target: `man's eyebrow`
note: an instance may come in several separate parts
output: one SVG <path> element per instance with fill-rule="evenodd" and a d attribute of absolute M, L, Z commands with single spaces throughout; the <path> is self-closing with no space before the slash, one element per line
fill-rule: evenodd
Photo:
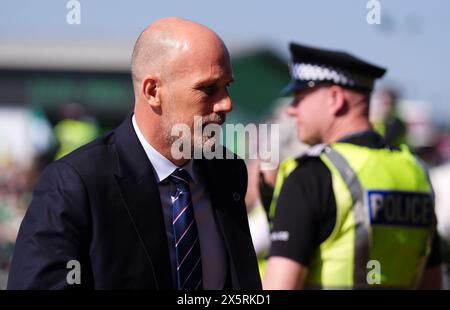
<path fill-rule="evenodd" d="M 217 84 L 223 80 L 219 78 L 216 79 L 209 79 L 197 82 L 195 85 L 196 88 L 201 87 L 211 86 Z M 226 83 L 227 84 L 233 83 L 234 82 L 234 78 L 230 78 Z"/>

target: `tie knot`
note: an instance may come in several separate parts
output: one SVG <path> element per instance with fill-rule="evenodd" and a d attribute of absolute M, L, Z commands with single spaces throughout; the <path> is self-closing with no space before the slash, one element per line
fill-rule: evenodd
<path fill-rule="evenodd" d="M 190 178 L 188 173 L 186 170 L 179 168 L 175 170 L 170 176 L 171 181 L 180 189 L 185 191 L 188 190 L 189 190 L 189 178 Z"/>

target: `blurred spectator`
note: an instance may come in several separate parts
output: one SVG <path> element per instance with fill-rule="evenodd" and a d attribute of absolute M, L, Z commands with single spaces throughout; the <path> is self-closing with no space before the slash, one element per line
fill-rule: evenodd
<path fill-rule="evenodd" d="M 406 143 L 406 127 L 404 123 L 400 118 L 397 111 L 398 93 L 392 89 L 384 89 L 374 94 L 371 105 L 371 120 L 375 130 L 385 138 L 387 144 L 393 146 L 398 146 Z"/>
<path fill-rule="evenodd" d="M 1 122 L 0 131 L 0 232 L 0 289 L 5 289 L 12 254 L 15 242 L 21 222 L 31 198 L 32 189 L 42 168 L 53 160 L 57 144 L 50 124 L 43 110 L 39 106 L 23 107 L 9 107 L 5 106 L 0 109 Z"/>
<path fill-rule="evenodd" d="M 66 155 L 81 146 L 91 141 L 97 137 L 99 133 L 99 129 L 91 117 L 88 117 L 85 110 L 82 105 L 74 102 L 70 102 L 63 105 L 61 112 L 62 120 L 57 123 L 55 127 L 55 133 L 60 143 L 60 147 L 56 155 L 56 160 Z"/>
<path fill-rule="evenodd" d="M 30 200 L 31 186 L 27 172 L 16 165 L 11 161 L 7 162 L 0 162 L 0 171 L 3 171 L 0 175 L 0 289 L 6 289 L 7 275 L 9 270 L 11 258 L 16 238 L 18 233 L 19 227 L 26 210 L 26 207 Z"/>
<path fill-rule="evenodd" d="M 430 175 L 434 187 L 436 198 L 436 215 L 438 219 L 438 231 L 443 240 L 444 239 L 450 244 L 450 191 L 448 190 L 449 186 L 450 176 L 450 162 L 443 165 L 434 168 L 430 170 Z"/>
<path fill-rule="evenodd" d="M 415 154 L 419 157 L 430 167 L 439 164 L 440 160 L 437 147 L 439 142 L 438 126 L 433 122 L 432 115 L 430 108 L 431 104 L 426 102 L 406 101 L 403 106 L 403 112 L 404 118 L 407 124 L 407 140 L 410 147 Z"/>
<path fill-rule="evenodd" d="M 450 289 L 450 191 L 448 190 L 450 178 L 450 162 L 447 162 L 430 170 L 430 175 L 434 189 L 436 202 L 435 205 L 435 210 L 438 224 L 437 229 L 442 241 L 441 247 L 442 249 L 442 254 L 444 269 L 444 289 Z"/>
<path fill-rule="evenodd" d="M 31 141 L 34 150 L 32 167 L 37 174 L 38 174 L 54 159 L 56 152 L 60 147 L 52 127 L 43 109 L 39 106 L 32 106 L 29 112 L 30 118 L 30 123 Z"/>
<path fill-rule="evenodd" d="M 436 144 L 436 149 L 437 155 L 439 158 L 439 164 L 443 163 L 448 162 L 450 161 L 450 134 L 446 128 L 444 128 L 440 131 L 438 140 Z"/>

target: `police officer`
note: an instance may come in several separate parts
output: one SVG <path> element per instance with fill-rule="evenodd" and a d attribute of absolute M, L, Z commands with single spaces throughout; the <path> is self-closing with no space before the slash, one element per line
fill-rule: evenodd
<path fill-rule="evenodd" d="M 298 135 L 301 140 L 312 146 L 303 156 L 282 163 L 275 190 L 271 213 L 274 214 L 271 251 L 264 281 L 264 289 L 297 289 L 306 288 L 329 289 L 386 288 L 440 288 L 440 256 L 435 229 L 434 203 L 431 185 L 425 167 L 405 147 L 395 148 L 388 146 L 382 137 L 373 130 L 369 121 L 369 99 L 376 79 L 384 76 L 385 70 L 346 53 L 308 47 L 291 42 L 290 47 L 292 58 L 291 69 L 292 81 L 283 92 L 295 96 L 288 113 L 297 120 Z"/>
<path fill-rule="evenodd" d="M 398 115 L 398 96 L 397 92 L 393 89 L 384 89 L 379 92 L 375 94 L 379 102 L 380 108 L 382 112 L 378 119 L 372 120 L 373 127 L 379 134 L 383 136 L 387 144 L 395 146 L 399 146 L 401 144 L 407 144 L 406 125 Z"/>

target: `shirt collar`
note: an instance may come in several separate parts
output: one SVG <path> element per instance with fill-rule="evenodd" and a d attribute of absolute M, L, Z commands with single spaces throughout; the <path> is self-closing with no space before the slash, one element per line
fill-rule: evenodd
<path fill-rule="evenodd" d="M 162 182 L 172 174 L 176 169 L 181 168 L 187 171 L 191 178 L 194 183 L 196 182 L 196 177 L 193 168 L 193 160 L 189 160 L 184 166 L 180 167 L 176 165 L 169 160 L 156 150 L 145 138 L 139 128 L 135 119 L 135 115 L 132 115 L 132 121 L 133 127 L 142 146 L 157 175 L 158 183 Z"/>

